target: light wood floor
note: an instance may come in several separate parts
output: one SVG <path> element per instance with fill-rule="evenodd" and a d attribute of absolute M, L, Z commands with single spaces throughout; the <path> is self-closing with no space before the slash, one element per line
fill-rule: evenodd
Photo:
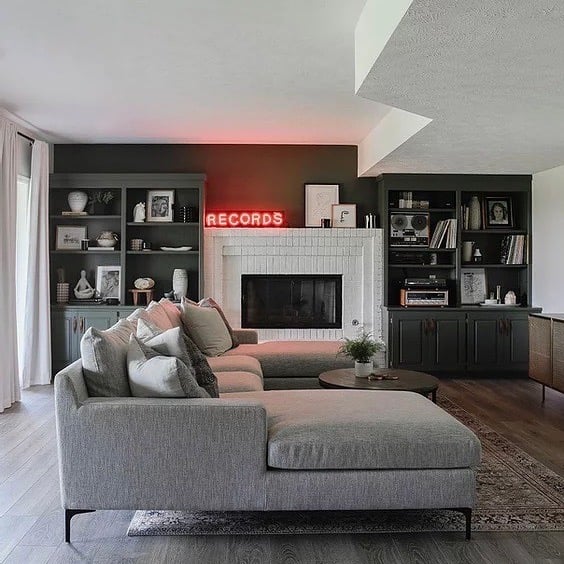
<path fill-rule="evenodd" d="M 381 563 L 385 564 L 419 562 L 424 563 L 564 563 L 564 532 L 544 533 L 474 533 L 474 539 L 468 543 L 460 533 L 426 534 L 401 534 L 238 537 L 126 537 L 125 533 L 133 512 L 101 511 L 75 517 L 72 530 L 73 544 L 62 543 L 63 519 L 59 501 L 52 388 L 44 385 L 24 392 L 23 401 L 0 415 L 0 562 L 34 563 L 93 562 L 107 563 L 122 562 L 244 563 L 248 564 L 277 563 L 336 563 L 340 564 Z M 564 476 L 564 395 L 548 390 L 545 405 L 540 404 L 540 386 L 528 380 L 442 380 L 440 391 L 557 472 Z"/>

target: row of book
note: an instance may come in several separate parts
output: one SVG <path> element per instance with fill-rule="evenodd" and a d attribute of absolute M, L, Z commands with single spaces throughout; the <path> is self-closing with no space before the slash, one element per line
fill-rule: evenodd
<path fill-rule="evenodd" d="M 503 238 L 501 245 L 501 264 L 527 264 L 526 249 L 526 235 L 511 235 Z"/>
<path fill-rule="evenodd" d="M 455 248 L 457 243 L 457 219 L 450 219 L 442 220 L 437 223 L 430 242 L 430 248 L 440 248 L 442 245 L 445 248 Z"/>

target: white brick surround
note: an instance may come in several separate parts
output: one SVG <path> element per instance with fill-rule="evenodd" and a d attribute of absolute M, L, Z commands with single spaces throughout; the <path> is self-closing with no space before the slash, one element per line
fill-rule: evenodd
<path fill-rule="evenodd" d="M 259 340 L 284 339 L 300 339 L 329 340 L 356 335 L 359 327 L 353 324 L 353 319 L 377 336 L 382 334 L 383 249 L 382 231 L 378 229 L 326 229 L 318 228 L 260 229 L 213 228 L 204 230 L 204 295 L 213 297 L 221 304 L 228 319 L 234 327 L 241 327 L 241 274 L 335 274 L 343 276 L 343 329 L 259 329 Z"/>

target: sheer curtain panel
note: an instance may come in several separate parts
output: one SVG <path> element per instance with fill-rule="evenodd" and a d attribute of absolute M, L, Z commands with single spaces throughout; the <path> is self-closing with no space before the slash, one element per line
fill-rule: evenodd
<path fill-rule="evenodd" d="M 50 303 L 49 288 L 48 203 L 48 192 L 49 154 L 47 142 L 35 141 L 32 148 L 30 188 L 29 193 L 27 225 L 29 230 L 26 279 L 17 282 L 25 289 L 23 303 L 18 303 L 18 322 L 23 323 L 22 333 L 24 337 L 19 344 L 21 361 L 20 372 L 20 381 L 23 388 L 38 384 L 49 384 L 51 375 Z"/>
<path fill-rule="evenodd" d="M 0 289 L 2 294 L 0 302 L 0 412 L 9 407 L 20 398 L 18 371 L 16 299 L 16 220 L 17 210 L 16 206 L 17 190 L 16 143 L 16 126 L 4 118 L 0 117 Z"/>

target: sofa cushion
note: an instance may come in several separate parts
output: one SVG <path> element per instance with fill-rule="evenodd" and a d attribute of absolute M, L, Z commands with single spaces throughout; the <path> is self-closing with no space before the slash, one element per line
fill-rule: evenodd
<path fill-rule="evenodd" d="M 303 377 L 317 377 L 321 372 L 335 369 L 352 367 L 355 363 L 350 359 L 337 354 L 342 342 L 338 341 L 270 341 L 257 344 L 242 344 L 234 350 L 225 351 L 224 356 L 235 355 L 249 355 L 259 360 L 265 378 L 298 376 Z"/>
<path fill-rule="evenodd" d="M 181 313 L 179 307 L 167 298 L 161 298 L 158 303 L 162 306 L 170 322 L 173 327 L 182 327 Z"/>
<path fill-rule="evenodd" d="M 207 359 L 210 366 L 214 373 L 221 372 L 237 371 L 240 372 L 250 372 L 256 374 L 262 380 L 262 371 L 261 366 L 258 360 L 250 356 L 238 355 L 211 357 Z"/>
<path fill-rule="evenodd" d="M 183 328 L 178 327 L 170 329 L 166 331 L 162 331 L 155 325 L 141 318 L 138 322 L 137 329 L 137 337 L 144 343 L 164 354 L 178 357 L 187 365 L 192 367 L 194 371 L 196 380 L 200 386 L 206 390 L 210 397 L 219 397 L 219 393 L 216 378 L 208 363 L 206 358 L 191 340 L 184 332 Z"/>
<path fill-rule="evenodd" d="M 107 330 L 101 330 L 91 327 L 86 331 L 81 340 L 80 347 L 84 378 L 89 395 L 96 397 L 126 397 L 131 395 L 127 374 L 127 351 L 129 338 L 135 329 L 134 324 L 127 320 L 121 320 Z"/>
<path fill-rule="evenodd" d="M 214 372 L 217 378 L 220 395 L 227 393 L 261 391 L 263 390 L 263 386 L 261 377 L 254 373 L 241 371 L 228 371 L 226 372 Z"/>
<path fill-rule="evenodd" d="M 149 316 L 149 320 L 157 326 L 163 330 L 165 330 L 173 328 L 173 324 L 172 324 L 165 308 L 162 304 L 154 301 L 151 301 L 145 310 Z"/>
<path fill-rule="evenodd" d="M 220 315 L 230 335 L 232 343 L 232 348 L 236 348 L 239 344 L 238 338 L 236 336 L 220 305 L 211 297 L 206 297 L 199 301 L 198 304 L 201 307 L 210 307 L 216 309 Z"/>
<path fill-rule="evenodd" d="M 475 467 L 480 461 L 480 442 L 471 430 L 423 396 L 411 392 L 391 391 L 306 390 L 287 390 L 235 394 L 229 397 L 259 400 L 267 411 L 268 427 L 268 466 L 280 469 L 440 469 Z"/>
<path fill-rule="evenodd" d="M 188 366 L 177 357 L 161 355 L 158 351 L 142 343 L 132 334 L 129 342 L 127 355 L 128 375 L 132 395 L 136 397 L 209 397 L 208 393 L 197 384 L 192 367 Z"/>
<path fill-rule="evenodd" d="M 218 311 L 214 308 L 195 305 L 187 301 L 183 301 L 182 306 L 182 321 L 185 329 L 189 336 L 203 353 L 207 356 L 217 356 L 227 351 L 232 348 L 232 341 L 229 332 Z"/>

